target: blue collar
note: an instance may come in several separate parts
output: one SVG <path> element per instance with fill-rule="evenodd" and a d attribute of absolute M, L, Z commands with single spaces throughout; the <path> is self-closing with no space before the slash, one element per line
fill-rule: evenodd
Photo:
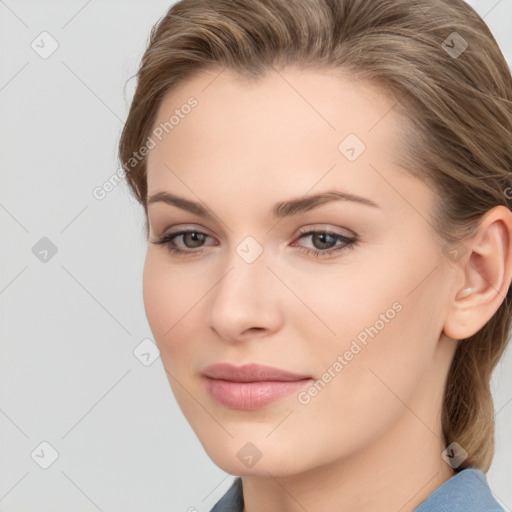
<path fill-rule="evenodd" d="M 481 470 L 474 468 L 467 468 L 457 473 L 437 489 L 423 502 L 413 512 L 506 512 L 495 499 L 488 485 L 486 476 Z M 209 512 L 243 512 L 244 503 L 241 477 L 236 477 L 231 486 Z"/>
<path fill-rule="evenodd" d="M 505 512 L 495 499 L 488 485 L 486 476 L 481 470 L 474 468 L 467 468 L 457 473 L 437 489 L 423 502 L 413 511 L 416 512 L 495 512 Z"/>

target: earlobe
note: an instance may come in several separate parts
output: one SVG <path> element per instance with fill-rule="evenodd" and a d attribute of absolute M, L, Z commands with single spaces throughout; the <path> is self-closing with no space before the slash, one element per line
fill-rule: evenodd
<path fill-rule="evenodd" d="M 468 338 L 480 330 L 492 317 L 504 301 L 512 279 L 512 212 L 504 206 L 497 206 L 487 212 L 482 219 L 476 234 L 469 240 L 464 243 L 468 250 L 465 256 L 455 264 L 463 275 L 463 282 L 455 291 L 445 323 L 443 331 L 448 338 L 459 339 Z"/>

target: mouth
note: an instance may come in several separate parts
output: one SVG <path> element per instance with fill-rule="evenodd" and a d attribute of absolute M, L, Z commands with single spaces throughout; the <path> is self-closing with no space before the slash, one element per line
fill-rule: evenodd
<path fill-rule="evenodd" d="M 222 363 L 207 367 L 203 373 L 207 389 L 213 399 L 222 405 L 231 409 L 246 410 L 260 409 L 293 393 L 297 393 L 304 387 L 314 381 L 311 376 L 294 373 L 283 369 L 260 365 L 252 364 L 239 367 L 226 363 Z"/>

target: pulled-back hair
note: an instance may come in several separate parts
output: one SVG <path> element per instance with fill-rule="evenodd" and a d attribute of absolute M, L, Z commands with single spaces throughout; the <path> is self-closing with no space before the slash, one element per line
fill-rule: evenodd
<path fill-rule="evenodd" d="M 264 77 L 266 72 L 276 66 L 286 67 L 339 69 L 358 79 L 372 82 L 394 98 L 394 108 L 411 127 L 402 143 L 401 156 L 409 172 L 428 183 L 437 194 L 431 222 L 434 230 L 446 243 L 461 248 L 467 238 L 473 235 L 483 215 L 497 204 L 512 208 L 512 78 L 506 61 L 486 24 L 472 8 L 460 0 L 182 0 L 172 6 L 152 29 L 149 42 L 137 74 L 137 85 L 119 144 L 119 158 L 131 191 L 144 208 L 147 228 L 147 157 L 133 157 L 146 143 L 164 95 L 199 72 L 228 68 L 252 80 Z M 494 316 L 475 334 L 459 343 L 447 378 L 442 413 L 442 429 L 445 445 L 457 441 L 469 454 L 456 471 L 472 466 L 488 471 L 494 454 L 494 410 L 490 386 L 492 373 L 508 342 L 511 317 L 511 287 Z"/>

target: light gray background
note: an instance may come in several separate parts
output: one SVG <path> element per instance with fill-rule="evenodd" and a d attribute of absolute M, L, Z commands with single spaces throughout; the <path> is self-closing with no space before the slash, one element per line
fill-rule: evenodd
<path fill-rule="evenodd" d="M 0 155 L 2 166 L 0 190 L 1 253 L 0 304 L 1 323 L 0 468 L 0 512 L 41 512 L 88 511 L 143 512 L 209 510 L 230 485 L 233 477 L 216 467 L 207 456 L 176 404 L 159 358 L 147 367 L 132 353 L 140 343 L 151 335 L 142 300 L 142 270 L 145 253 L 142 211 L 122 182 L 102 200 L 95 199 L 92 192 L 117 171 L 116 148 L 136 80 L 125 83 L 136 71 L 152 27 L 171 4 L 171 0 L 133 1 L 44 1 L 0 0 L 1 45 L 0 88 Z M 494 374 L 493 385 L 497 415 L 497 453 L 487 477 L 497 498 L 509 512 L 512 506 L 512 458 L 512 356 L 510 348 Z M 510 64 L 512 60 L 512 0 L 470 2 L 490 25 Z M 58 50 L 44 60 L 30 45 L 45 30 L 58 42 Z M 44 263 L 32 252 L 35 245 L 45 236 L 57 247 L 57 253 Z M 48 469 L 41 468 L 51 451 L 40 443 L 47 442 L 58 452 L 58 457 Z"/>

